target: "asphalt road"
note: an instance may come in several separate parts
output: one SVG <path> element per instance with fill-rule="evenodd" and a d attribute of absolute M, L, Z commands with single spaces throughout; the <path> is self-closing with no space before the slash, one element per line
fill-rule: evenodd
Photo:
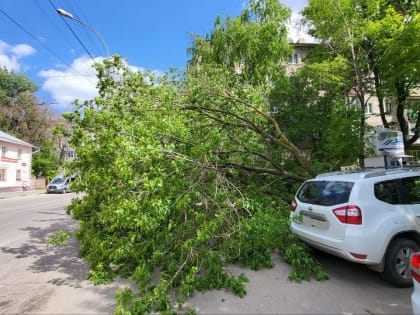
<path fill-rule="evenodd" d="M 0 314 L 112 314 L 115 308 L 114 299 L 115 290 L 129 285 L 127 281 L 117 281 L 107 285 L 95 286 L 85 279 L 89 268 L 78 256 L 78 243 L 72 239 L 66 247 L 47 246 L 47 240 L 58 230 L 74 230 L 78 225 L 66 215 L 64 208 L 75 194 L 57 195 L 36 194 L 26 193 L 0 198 Z M 290 272 L 290 267 L 281 261 L 278 255 L 273 256 L 274 268 L 267 270 L 253 271 L 235 266 L 231 268 L 232 273 L 237 274 L 243 273 L 251 280 L 247 285 L 247 295 L 242 299 L 222 290 L 208 292 L 204 294 L 198 293 L 187 302 L 186 306 L 195 308 L 199 314 L 411 314 L 410 297 L 412 289 L 401 289 L 390 286 L 381 279 L 378 274 L 361 265 L 350 263 L 326 254 L 318 253 L 318 257 L 330 276 L 329 280 L 321 282 L 313 281 L 300 283 L 290 282 L 287 278 Z"/>

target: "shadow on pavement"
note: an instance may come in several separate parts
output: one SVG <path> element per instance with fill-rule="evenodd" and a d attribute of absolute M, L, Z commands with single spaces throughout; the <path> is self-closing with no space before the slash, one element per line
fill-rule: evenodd
<path fill-rule="evenodd" d="M 34 222 L 52 223 L 46 226 L 40 227 L 29 226 L 20 230 L 28 233 L 29 239 L 21 245 L 17 247 L 1 247 L 0 251 L 4 253 L 14 255 L 16 259 L 28 259 L 28 266 L 25 272 L 31 272 L 35 274 L 45 274 L 43 278 L 47 279 L 45 282 L 58 287 L 64 286 L 78 289 L 81 288 L 95 291 L 99 295 L 103 297 L 109 302 L 107 306 L 101 306 L 91 301 L 80 301 L 80 305 L 85 305 L 89 310 L 94 310 L 98 313 L 110 313 L 114 312 L 114 298 L 116 287 L 122 284 L 114 283 L 110 285 L 101 285 L 95 286 L 86 278 L 89 272 L 89 268 L 86 262 L 79 257 L 79 244 L 72 236 L 69 240 L 67 244 L 62 246 L 56 245 L 48 245 L 48 239 L 53 237 L 56 231 L 69 231 L 74 232 L 77 228 L 77 222 L 73 220 L 67 215 L 63 216 L 57 213 L 48 213 L 51 219 L 34 220 Z M 46 274 L 52 272 L 52 275 Z M 56 215 L 60 215 L 59 219 Z"/>

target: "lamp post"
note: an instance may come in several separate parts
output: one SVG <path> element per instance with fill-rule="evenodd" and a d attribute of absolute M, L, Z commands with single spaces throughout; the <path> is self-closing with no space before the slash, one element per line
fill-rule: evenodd
<path fill-rule="evenodd" d="M 76 21 L 86 27 L 93 31 L 97 36 L 100 40 L 103 46 L 104 47 L 108 58 L 110 55 L 109 50 L 107 45 L 100 33 L 96 31 L 97 30 L 87 23 L 75 17 L 70 13 L 66 11 L 63 9 L 58 8 L 57 10 L 56 8 L 57 13 L 62 16 L 73 20 Z"/>

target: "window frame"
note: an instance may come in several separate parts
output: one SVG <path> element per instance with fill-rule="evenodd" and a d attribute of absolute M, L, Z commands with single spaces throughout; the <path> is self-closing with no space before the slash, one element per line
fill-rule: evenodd
<path fill-rule="evenodd" d="M 7 169 L 5 168 L 0 168 L 0 182 L 6 182 L 7 180 Z"/>
<path fill-rule="evenodd" d="M 288 58 L 289 64 L 293 64 L 295 65 L 299 64 L 299 57 L 297 53 L 293 53 L 295 54 L 289 54 Z"/>
<path fill-rule="evenodd" d="M 339 180 L 317 180 L 315 181 L 308 181 L 304 183 L 298 191 L 296 195 L 298 200 L 304 203 L 319 205 L 324 206 L 334 206 L 340 204 L 349 202 L 350 195 L 355 183 L 353 181 Z"/>

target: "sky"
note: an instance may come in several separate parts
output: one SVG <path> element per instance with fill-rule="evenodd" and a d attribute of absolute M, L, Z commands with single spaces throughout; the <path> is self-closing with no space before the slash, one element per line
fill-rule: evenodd
<path fill-rule="evenodd" d="M 78 99 L 82 101 L 93 98 L 97 94 L 95 73 L 92 67 L 94 60 L 99 60 L 113 54 L 118 54 L 125 58 L 130 66 L 143 70 L 163 72 L 172 67 L 184 69 L 188 59 L 187 49 L 191 44 L 190 34 L 203 36 L 212 30 L 216 17 L 236 17 L 248 2 L 243 0 L 111 0 L 0 0 L 0 66 L 14 72 L 26 75 L 40 87 L 37 95 L 40 103 L 45 103 L 56 113 L 71 111 L 73 100 Z M 279 0 L 282 4 L 293 11 L 289 36 L 293 41 L 306 36 L 302 30 L 296 27 L 299 17 L 298 13 L 306 4 L 307 0 Z M 71 14 L 76 20 L 63 17 L 56 13 L 56 9 L 62 9 Z"/>

